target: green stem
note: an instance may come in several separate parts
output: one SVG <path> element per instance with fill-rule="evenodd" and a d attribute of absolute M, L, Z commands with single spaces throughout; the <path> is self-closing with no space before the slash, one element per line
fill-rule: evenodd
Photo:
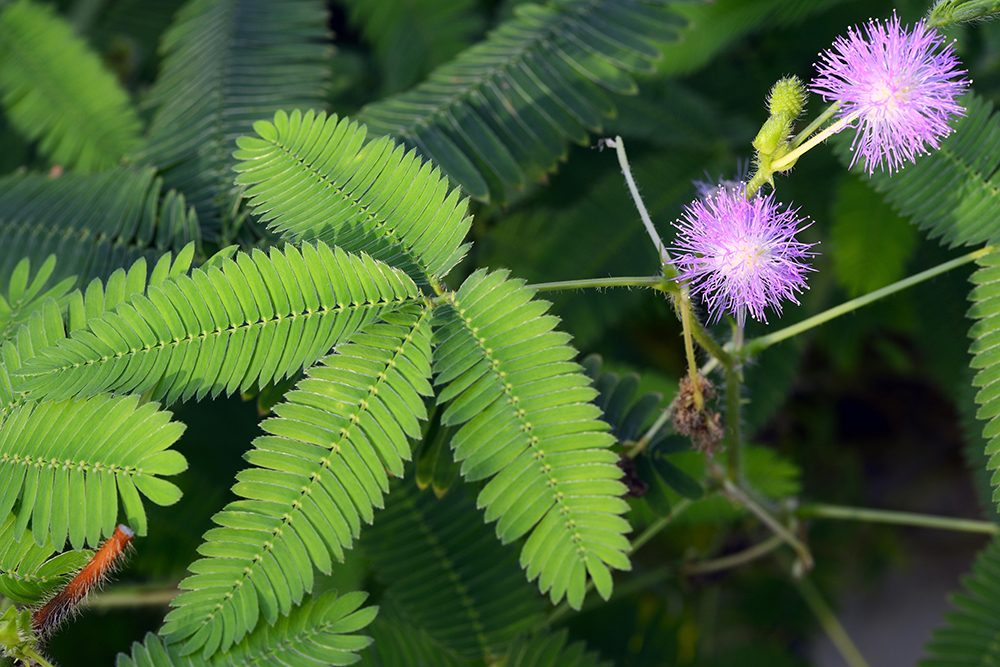
<path fill-rule="evenodd" d="M 818 518 L 850 520 L 908 526 L 996 535 L 1000 533 L 1000 525 L 991 521 L 955 518 L 897 511 L 842 506 L 818 503 L 806 505 L 799 508 L 796 513 L 800 518 Z"/>
<path fill-rule="evenodd" d="M 849 667 L 869 667 L 866 661 L 814 584 L 807 577 L 795 582 L 795 585 L 803 599 L 814 614 L 828 636 Z"/>
<path fill-rule="evenodd" d="M 678 301 L 681 312 L 682 328 L 689 377 L 693 394 L 693 400 L 694 408 L 700 412 L 704 406 L 704 400 L 697 374 L 698 368 L 694 353 L 691 330 L 693 317 L 690 299 L 686 293 L 682 293 Z"/>
<path fill-rule="evenodd" d="M 796 324 L 749 341 L 744 345 L 740 353 L 741 358 L 753 357 L 774 344 L 794 336 L 856 309 L 963 265 L 971 262 L 984 255 L 994 251 L 996 247 L 988 246 L 914 275 L 825 311 Z"/>
<path fill-rule="evenodd" d="M 23 651 L 30 659 L 41 667 L 54 667 L 54 665 L 33 649 L 26 647 Z"/>
<path fill-rule="evenodd" d="M 781 536 L 773 535 L 767 539 L 744 550 L 724 557 L 687 564 L 682 569 L 682 573 L 686 575 L 704 574 L 734 568 L 753 561 L 771 552 L 786 542 Z"/>
<path fill-rule="evenodd" d="M 738 504 L 742 505 L 754 514 L 778 536 L 796 551 L 803 566 L 806 571 L 812 569 L 814 561 L 806 545 L 785 526 L 778 521 L 774 516 L 758 503 L 746 492 L 731 480 L 725 477 L 722 481 L 722 493 Z"/>
<path fill-rule="evenodd" d="M 742 445 L 741 420 L 741 384 L 739 376 L 735 368 L 731 366 L 724 366 L 726 389 L 726 422 L 727 438 L 725 443 L 728 468 L 727 474 L 730 480 L 742 480 Z"/>
<path fill-rule="evenodd" d="M 539 292 L 559 291 L 580 289 L 597 288 L 595 289 L 618 287 L 647 287 L 663 291 L 673 289 L 673 285 L 668 285 L 662 276 L 642 276 L 638 277 L 613 277 L 605 278 L 572 280 L 533 284 L 526 286 Z"/>
<path fill-rule="evenodd" d="M 604 140 L 608 145 L 612 145 L 616 150 L 618 159 L 632 197 L 646 230 L 654 244 L 663 264 L 671 264 L 671 258 L 657 232 L 642 200 L 632 174 L 625 150 L 623 141 L 620 136 L 616 136 L 613 141 Z"/>
<path fill-rule="evenodd" d="M 654 423 L 626 454 L 627 457 L 633 459 L 646 448 L 655 435 L 672 416 L 672 410 L 670 406 L 661 411 L 660 415 Z"/>
<path fill-rule="evenodd" d="M 725 368 L 732 368 L 735 362 L 734 357 L 713 339 L 711 335 L 698 320 L 696 317 L 691 317 L 691 323 L 692 335 L 702 348 L 706 350 L 711 356 L 718 360 L 721 365 Z"/>
<path fill-rule="evenodd" d="M 803 143 L 790 152 L 774 161 L 771 166 L 773 171 L 778 172 L 787 170 L 796 162 L 799 157 L 834 134 L 838 133 L 857 118 L 858 114 L 856 113 L 844 117 L 832 124 Z"/>
<path fill-rule="evenodd" d="M 807 139 L 818 129 L 830 119 L 841 106 L 841 102 L 834 102 L 792 140 L 789 145 L 791 149 L 795 149 Z"/>

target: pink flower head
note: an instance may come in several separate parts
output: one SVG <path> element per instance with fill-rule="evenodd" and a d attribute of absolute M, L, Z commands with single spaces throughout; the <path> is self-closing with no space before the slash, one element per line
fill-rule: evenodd
<path fill-rule="evenodd" d="M 864 34 L 857 27 L 849 29 L 847 37 L 839 37 L 816 65 L 818 73 L 810 87 L 827 101 L 840 102 L 837 119 L 856 114 L 858 131 L 852 146 L 855 152 L 851 167 L 860 155 L 864 155 L 866 171 L 871 175 L 877 167 L 898 171 L 905 161 L 914 162 L 917 155 L 939 148 L 940 140 L 952 131 L 948 124 L 953 117 L 966 115 L 955 99 L 966 91 L 968 83 L 950 44 L 945 44 L 942 36 L 921 21 L 910 32 L 902 27 L 896 14 L 884 24 L 873 20 L 864 26 Z"/>
<path fill-rule="evenodd" d="M 678 232 L 672 252 L 681 283 L 688 287 L 693 296 L 699 296 L 708 306 L 713 323 L 725 313 L 733 314 L 741 328 L 745 323 L 747 311 L 757 320 L 766 322 L 765 306 L 780 313 L 782 300 L 798 303 L 795 295 L 806 289 L 805 274 L 813 269 L 802 261 L 816 254 L 808 250 L 814 245 L 795 241 L 795 235 L 805 227 L 805 220 L 797 217 L 798 211 L 783 207 L 774 200 L 773 194 L 756 196 L 748 200 L 744 197 L 744 186 L 721 188 L 708 198 L 695 200 L 687 206 L 681 219 L 676 224 Z"/>

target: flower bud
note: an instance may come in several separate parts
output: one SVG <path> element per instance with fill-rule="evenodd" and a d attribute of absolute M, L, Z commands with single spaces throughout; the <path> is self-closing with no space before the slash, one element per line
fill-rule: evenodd
<path fill-rule="evenodd" d="M 802 112 L 805 104 L 806 96 L 805 88 L 801 80 L 796 76 L 781 78 L 772 88 L 768 100 L 769 110 L 772 116 L 786 116 L 793 120 L 797 118 Z"/>
<path fill-rule="evenodd" d="M 763 155 L 769 155 L 774 152 L 776 148 L 787 140 L 791 132 L 791 120 L 785 115 L 772 115 L 764 124 L 751 144 Z"/>

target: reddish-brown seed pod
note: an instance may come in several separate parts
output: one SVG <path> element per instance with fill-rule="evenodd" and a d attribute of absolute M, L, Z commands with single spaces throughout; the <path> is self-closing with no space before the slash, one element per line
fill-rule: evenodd
<path fill-rule="evenodd" d="M 118 567 L 127 548 L 133 539 L 134 533 L 129 527 L 119 524 L 111 537 L 101 546 L 87 565 L 55 596 L 32 614 L 32 626 L 37 636 L 43 637 L 51 632 L 74 611 L 90 592 L 101 587 L 108 573 L 113 571 Z"/>

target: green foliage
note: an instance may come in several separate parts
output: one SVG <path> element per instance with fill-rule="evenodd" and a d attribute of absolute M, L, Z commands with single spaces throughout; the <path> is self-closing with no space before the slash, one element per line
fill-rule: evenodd
<path fill-rule="evenodd" d="M 484 29 L 483 17 L 474 0 L 346 0 L 352 25 L 359 27 L 365 39 L 374 46 L 374 52 L 382 71 L 382 88 L 389 94 L 408 88 L 424 78 L 430 70 L 447 61 L 471 44 L 473 39 Z"/>
<path fill-rule="evenodd" d="M 183 191 L 210 235 L 222 234 L 224 241 L 234 237 L 235 229 L 221 227 L 224 221 L 231 225 L 237 200 L 231 176 L 233 140 L 249 132 L 254 121 L 271 116 L 278 108 L 321 107 L 328 75 L 325 63 L 328 50 L 327 12 L 321 0 L 292 0 L 278 3 L 270 0 L 192 0 L 184 5 L 161 41 L 162 70 L 145 103 L 155 110 L 145 144 L 130 157 L 133 161 L 156 165 L 169 187 Z"/>
<path fill-rule="evenodd" d="M 138 142 L 141 125 L 128 97 L 83 40 L 73 34 L 71 26 L 55 14 L 53 7 L 26 0 L 17 0 L 0 9 L 0 100 L 11 123 L 31 140 L 40 140 L 40 149 L 53 162 L 84 172 L 98 171 L 114 166 Z"/>
<path fill-rule="evenodd" d="M 424 631 L 406 620 L 390 601 L 388 604 L 383 603 L 378 617 L 371 627 L 371 632 L 375 645 L 362 653 L 361 666 L 366 667 L 469 667 L 470 662 L 437 642 Z"/>
<path fill-rule="evenodd" d="M 220 527 L 209 531 L 200 552 L 206 557 L 191 564 L 192 575 L 179 584 L 185 592 L 176 598 L 160 632 L 171 644 L 183 641 L 182 654 L 201 650 L 205 657 L 228 649 L 256 627 L 261 616 L 270 624 L 289 613 L 313 587 L 313 566 L 329 574 L 333 558 L 341 560 L 361 531 L 361 520 L 371 523 L 374 507 L 383 507 L 382 495 L 390 490 L 388 475 L 401 476 L 411 451 L 407 439 L 420 437 L 418 418 L 425 418 L 421 396 L 430 395 L 430 328 L 427 310 L 407 310 L 385 316 L 386 324 L 374 324 L 362 329 L 306 373 L 307 377 L 274 410 L 278 417 L 262 422 L 267 435 L 257 438 L 245 458 L 257 467 L 239 473 L 233 492 L 242 497 L 213 518 Z"/>
<path fill-rule="evenodd" d="M 411 483 L 394 486 L 385 510 L 376 515 L 374 526 L 363 534 L 361 544 L 380 582 L 386 586 L 382 599 L 391 601 L 411 624 L 425 633 L 434 642 L 467 659 L 482 659 L 490 663 L 496 661 L 519 632 L 532 631 L 541 618 L 542 601 L 524 579 L 517 562 L 516 550 L 511 547 L 497 548 L 495 538 L 462 488 L 454 488 L 440 500 L 428 492 L 421 492 Z"/>
<path fill-rule="evenodd" d="M 18 541 L 15 537 L 16 516 L 10 513 L 0 527 L 0 595 L 20 604 L 36 604 L 63 586 L 90 558 L 92 553 L 88 551 L 69 551 L 53 556 L 56 549 L 50 540 L 41 546 L 28 539 Z"/>
<path fill-rule="evenodd" d="M 86 543 L 96 547 L 101 536 L 111 536 L 117 522 L 119 498 L 129 524 L 139 536 L 147 533 L 146 515 L 139 493 L 158 505 L 170 505 L 181 497 L 178 488 L 160 477 L 177 474 L 186 468 L 185 458 L 169 448 L 180 436 L 185 426 L 170 421 L 171 413 L 159 410 L 156 403 L 140 404 L 138 396 L 116 398 L 100 395 L 89 398 L 39 403 L 29 402 L 12 409 L 0 423 L 0 516 L 5 516 L 14 508 L 17 516 L 12 536 L 19 541 L 30 519 L 32 534 L 37 545 L 53 544 L 61 547 L 67 538 L 76 550 Z"/>
<path fill-rule="evenodd" d="M 616 94 L 634 94 L 638 88 L 630 73 L 651 73 L 660 54 L 652 43 L 675 38 L 682 21 L 659 1 L 560 0 L 545 6 L 524 3 L 515 9 L 516 17 L 502 24 L 488 38 L 431 73 L 428 81 L 409 91 L 363 107 L 358 117 L 374 132 L 396 136 L 436 163 L 473 198 L 503 202 L 531 180 L 540 180 L 566 157 L 569 142 L 588 143 L 588 131 L 599 132 L 603 118 L 614 114 L 614 106 L 602 88 Z"/>
<path fill-rule="evenodd" d="M 970 366 L 977 371 L 972 385 L 980 388 L 974 399 L 980 407 L 976 415 L 979 419 L 989 420 L 982 433 L 984 439 L 988 439 L 985 452 L 990 457 L 986 469 L 995 470 L 1000 466 L 1000 395 L 1000 366 L 997 362 L 998 342 L 1000 338 L 1000 261 L 1000 252 L 994 251 L 976 260 L 980 267 L 969 280 L 976 286 L 968 297 L 974 303 L 968 313 L 969 317 L 976 320 L 968 334 L 973 340 L 969 350 L 974 356 Z M 994 472 L 991 481 L 994 487 L 993 501 L 1000 502 L 1000 472 Z"/>
<path fill-rule="evenodd" d="M 20 260 L 14 268 L 9 281 L 6 298 L 0 293 L 0 343 L 9 338 L 20 325 L 26 322 L 31 313 L 41 309 L 41 304 L 50 298 L 65 303 L 67 294 L 76 280 L 73 276 L 45 289 L 55 269 L 56 263 L 56 255 L 50 255 L 31 279 L 29 284 L 30 268 L 30 259 L 26 257 Z"/>
<path fill-rule="evenodd" d="M 902 278 L 906 264 L 912 255 L 917 240 L 914 228 L 882 202 L 881 198 L 856 178 L 846 178 L 839 187 L 832 211 L 831 254 L 838 281 L 852 298 L 868 293 Z"/>
<path fill-rule="evenodd" d="M 511 646 L 504 664 L 509 667 L 532 667 L 543 664 L 553 667 L 610 667 L 610 663 L 601 661 L 596 653 L 587 653 L 583 642 L 574 642 L 567 645 L 569 635 L 564 631 L 550 635 L 539 634 L 530 639 L 523 639 Z"/>
<path fill-rule="evenodd" d="M 111 311 L 86 321 L 86 325 L 25 362 L 17 372 L 26 378 L 20 388 L 33 397 L 54 400 L 76 395 L 92 395 L 105 391 L 151 393 L 155 399 L 165 398 L 168 404 L 176 400 L 241 391 L 287 376 L 321 357 L 330 347 L 392 307 L 418 298 L 416 287 L 404 274 L 368 257 L 350 255 L 321 243 L 271 251 L 269 256 L 258 250 L 221 261 L 221 269 L 210 265 L 148 289 L 145 296 L 138 295 Z"/>
<path fill-rule="evenodd" d="M 364 250 L 375 258 L 404 270 L 414 280 L 425 283 L 445 275 L 464 255 L 469 245 L 461 245 L 471 221 L 465 217 L 466 201 L 439 175 L 439 170 L 385 136 L 364 146 L 366 126 L 310 110 L 303 114 L 296 110 L 289 115 L 279 110 L 272 124 L 262 120 L 253 127 L 263 139 L 243 137 L 238 141 L 238 183 L 251 186 L 245 194 L 260 218 L 291 241 L 319 240 L 352 252 Z"/>
<path fill-rule="evenodd" d="M 486 521 L 498 520 L 497 535 L 505 545 L 531 532 L 521 552 L 521 563 L 531 581 L 538 577 L 540 591 L 549 593 L 554 604 L 566 596 L 575 609 L 582 604 L 588 573 L 605 600 L 611 595 L 612 583 L 609 567 L 630 570 L 625 534 L 631 529 L 619 515 L 627 511 L 616 454 L 606 449 L 614 442 L 607 425 L 597 419 L 601 411 L 590 402 L 596 394 L 576 363 L 567 335 L 553 331 L 557 319 L 545 314 L 549 303 L 532 299 L 534 291 L 523 286 L 523 281 L 506 279 L 507 271 L 488 273 L 480 269 L 471 275 L 456 293 L 448 293 L 435 312 L 435 385 L 439 386 L 438 403 L 450 403 L 440 419 L 444 425 L 463 425 L 452 439 L 452 449 L 467 481 L 492 478 L 478 495 L 478 506 L 486 508 Z"/>
<path fill-rule="evenodd" d="M 932 238 L 938 238 L 948 246 L 994 243 L 1000 239 L 1000 226 L 994 223 L 1000 213 L 1000 196 L 996 187 L 1000 179 L 997 169 L 1000 164 L 1000 119 L 992 113 L 992 104 L 971 92 L 961 100 L 967 115 L 953 123 L 954 131 L 941 142 L 941 147 L 889 177 L 888 173 L 878 172 L 870 178 L 870 186 L 878 192 L 902 215 L 909 217 Z M 854 132 L 845 132 L 838 136 L 835 145 L 842 163 L 849 164 L 852 157 L 850 146 Z M 854 170 L 861 173 L 860 162 Z"/>
<path fill-rule="evenodd" d="M 165 645 L 159 637 L 149 633 L 142 644 L 133 643 L 131 655 L 119 654 L 115 667 L 291 667 L 321 665 L 348 665 L 359 661 L 358 652 L 371 644 L 371 639 L 354 633 L 370 625 L 377 612 L 377 607 L 359 608 L 367 596 L 363 593 L 349 593 L 338 597 L 336 593 L 330 592 L 305 602 L 288 615 L 271 624 L 263 624 L 237 644 L 228 654 L 210 660 L 199 656 L 182 656 L 176 646 Z"/>
<path fill-rule="evenodd" d="M 0 241 L 6 252 L 0 255 L 0 285 L 10 280 L 21 257 L 41 265 L 51 253 L 59 257 L 51 279 L 59 281 L 75 275 L 77 286 L 84 286 L 93 278 L 105 279 L 118 268 L 130 265 L 141 257 L 153 264 L 167 251 L 177 251 L 192 241 L 201 244 L 197 214 L 189 208 L 183 195 L 175 191 L 162 192 L 163 182 L 152 168 L 141 169 L 125 167 L 91 175 L 69 174 L 54 178 L 38 174 L 16 174 L 0 179 Z"/>
<path fill-rule="evenodd" d="M 1000 542 L 994 540 L 978 557 L 973 565 L 971 576 L 964 577 L 962 582 L 966 591 L 953 595 L 952 602 L 959 609 L 946 614 L 944 627 L 935 630 L 925 649 L 927 656 L 920 663 L 920 667 L 951 667 L 964 664 L 989 664 L 1000 659 L 1000 648 L 995 639 L 1000 629 L 1000 615 L 996 612 L 1000 605 Z"/>

